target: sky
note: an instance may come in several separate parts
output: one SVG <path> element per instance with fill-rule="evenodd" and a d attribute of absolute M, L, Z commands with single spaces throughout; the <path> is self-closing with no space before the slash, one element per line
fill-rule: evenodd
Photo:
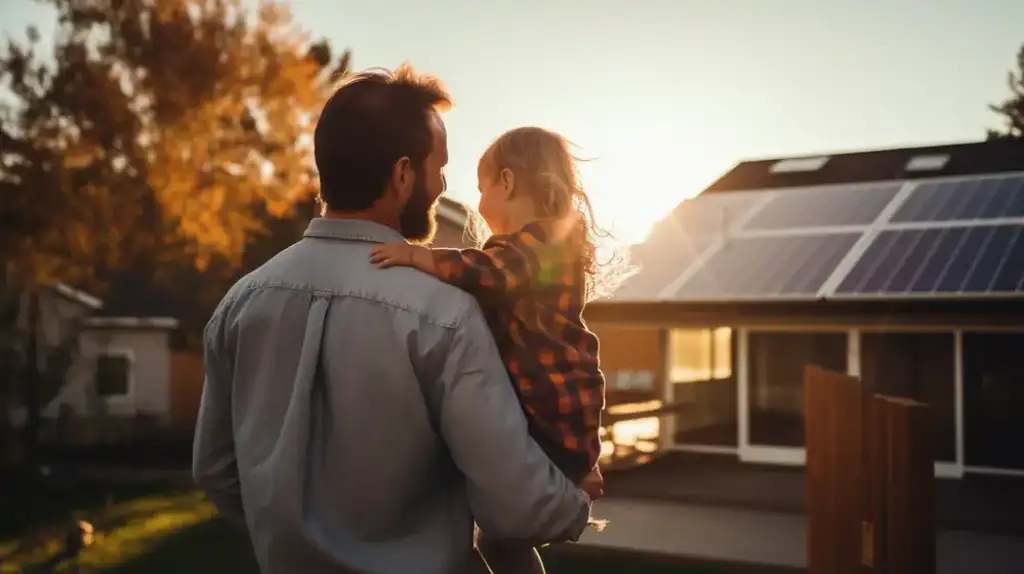
<path fill-rule="evenodd" d="M 492 2 L 476 0 L 375 0 L 371 1 L 293 0 L 295 17 L 313 36 L 330 38 L 336 49 L 351 48 L 354 67 L 393 66 L 406 61 L 443 79 L 457 103 L 446 117 L 450 147 L 449 194 L 476 207 L 476 162 L 488 143 L 505 130 L 524 125 L 540 125 L 560 132 L 578 145 L 578 154 L 592 159 L 581 168 L 600 223 L 612 228 L 622 241 L 640 241 L 652 223 L 743 159 L 977 140 L 1000 121 L 986 106 L 1007 97 L 1006 76 L 1024 39 L 1024 1 L 1006 0 L 527 0 Z M 33 21 L 47 31 L 47 13 L 29 0 L 0 0 L 0 29 L 10 33 Z"/>

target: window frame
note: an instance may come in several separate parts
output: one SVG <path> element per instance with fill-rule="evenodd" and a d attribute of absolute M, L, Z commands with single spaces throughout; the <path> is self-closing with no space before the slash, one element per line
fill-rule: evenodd
<path fill-rule="evenodd" d="M 736 378 L 737 360 L 735 351 L 736 345 L 737 328 L 725 325 L 715 325 L 703 327 L 668 327 L 667 332 L 667 371 L 664 375 L 668 385 L 685 384 L 694 384 L 715 381 L 724 381 Z M 680 332 L 699 333 L 706 341 L 708 350 L 706 378 L 686 380 L 678 380 L 671 375 L 676 364 L 673 341 L 674 334 Z M 720 353 L 728 357 L 729 373 L 727 377 L 716 377 L 718 362 Z M 716 333 L 723 329 L 728 331 L 727 344 L 719 345 L 721 341 L 716 337 Z"/>
<path fill-rule="evenodd" d="M 121 401 L 129 399 L 134 395 L 134 370 L 135 360 L 134 351 L 127 349 L 105 349 L 96 353 L 93 359 L 92 381 L 94 390 L 97 397 L 104 400 L 113 401 Z M 125 387 L 125 392 L 114 394 L 104 394 L 101 389 L 99 378 L 99 364 L 102 359 L 119 359 L 124 360 L 127 364 Z"/>

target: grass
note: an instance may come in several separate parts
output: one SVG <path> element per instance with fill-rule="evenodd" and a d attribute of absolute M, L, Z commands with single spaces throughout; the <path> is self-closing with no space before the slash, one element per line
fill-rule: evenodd
<path fill-rule="evenodd" d="M 165 538 L 148 553 L 108 571 L 112 574 L 179 574 L 184 571 L 193 574 L 211 574 L 227 572 L 238 574 L 259 574 L 246 537 L 218 520 L 212 520 Z M 575 549 L 568 551 L 554 547 L 543 552 L 546 569 L 551 574 L 721 574 L 721 570 L 708 567 L 674 564 L 653 557 L 638 557 L 622 552 L 582 551 Z"/>
<path fill-rule="evenodd" d="M 0 540 L 20 537 L 37 529 L 69 521 L 73 514 L 84 514 L 93 513 L 109 505 L 150 495 L 163 495 L 187 492 L 193 486 L 177 485 L 166 482 L 155 482 L 144 484 L 110 486 L 82 481 L 72 486 L 43 485 L 37 477 L 23 472 L 0 472 L 0 529 Z"/>
<path fill-rule="evenodd" d="M 18 489 L 0 488 L 0 564 L 0 574 L 15 574 L 26 572 L 58 554 L 61 546 L 61 527 L 68 525 L 72 514 L 91 523 L 96 529 L 93 543 L 81 553 L 75 571 L 81 574 L 203 574 L 210 573 L 259 574 L 247 537 L 218 519 L 212 505 L 198 492 L 164 484 L 113 488 L 100 485 L 78 485 L 72 489 L 47 489 L 31 483 L 27 477 L 21 477 Z M 550 574 L 715 574 L 727 571 L 716 567 L 684 564 L 680 561 L 619 551 L 607 551 L 572 545 L 555 545 L 542 552 Z M 19 547 L 19 540 L 29 531 L 38 534 L 33 545 Z M 8 479 L 3 486 L 13 486 Z M 65 566 L 55 572 L 68 571 Z"/>
<path fill-rule="evenodd" d="M 91 545 L 84 549 L 78 560 L 79 571 L 83 574 L 107 572 L 121 565 L 151 553 L 167 538 L 201 524 L 209 522 L 216 517 L 216 510 L 199 492 L 179 494 L 145 496 L 77 513 L 85 520 L 93 525 L 96 531 Z M 20 547 L 17 539 L 0 542 L 0 556 L 5 557 L 0 569 L 2 574 L 15 574 L 43 563 L 54 557 L 61 549 L 62 530 L 59 525 L 68 523 L 63 521 L 56 525 L 36 530 L 39 534 L 32 544 Z"/>

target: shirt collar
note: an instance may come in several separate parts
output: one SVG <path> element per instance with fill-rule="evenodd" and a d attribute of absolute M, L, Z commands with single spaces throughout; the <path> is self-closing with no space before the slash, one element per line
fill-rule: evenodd
<path fill-rule="evenodd" d="M 396 230 L 378 223 L 367 220 L 317 217 L 311 220 L 303 236 L 305 237 L 379 243 L 403 242 L 407 241 Z"/>

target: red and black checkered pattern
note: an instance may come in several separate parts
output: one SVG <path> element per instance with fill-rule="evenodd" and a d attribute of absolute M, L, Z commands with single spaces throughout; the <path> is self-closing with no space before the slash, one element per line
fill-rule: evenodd
<path fill-rule="evenodd" d="M 583 266 L 581 236 L 575 232 L 560 241 L 552 237 L 551 225 L 539 222 L 527 225 L 515 234 L 493 236 L 479 249 L 433 250 L 438 276 L 443 280 L 475 294 L 492 319 L 491 326 L 538 442 L 570 478 L 580 480 L 595 465 L 600 454 L 599 428 L 601 411 L 604 406 L 604 378 L 599 368 L 599 344 L 597 336 L 588 330 L 582 318 L 585 302 L 586 278 Z"/>

